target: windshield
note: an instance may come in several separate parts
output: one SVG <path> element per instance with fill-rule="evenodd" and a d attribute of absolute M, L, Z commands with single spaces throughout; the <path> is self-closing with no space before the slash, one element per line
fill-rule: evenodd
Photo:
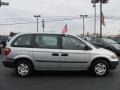
<path fill-rule="evenodd" d="M 109 39 L 103 39 L 104 41 L 105 42 L 109 44 L 116 44 L 118 43 L 113 40 Z"/>

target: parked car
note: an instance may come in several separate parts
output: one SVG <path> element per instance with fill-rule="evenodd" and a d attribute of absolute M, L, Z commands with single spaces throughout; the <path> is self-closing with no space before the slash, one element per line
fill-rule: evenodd
<path fill-rule="evenodd" d="M 110 51 L 105 49 L 99 48 L 94 47 L 93 45 L 83 40 L 76 36 L 71 35 L 51 34 L 43 34 L 33 33 L 30 33 L 26 34 L 20 34 L 12 38 L 8 44 L 7 42 L 7 45 L 4 51 L 6 59 L 3 62 L 4 66 L 11 68 L 14 68 L 16 73 L 20 76 L 24 77 L 30 75 L 35 70 L 87 70 L 91 71 L 93 75 L 98 76 L 104 76 L 109 72 L 107 71 L 115 69 L 119 62 L 118 58 L 114 53 Z"/>
<path fill-rule="evenodd" d="M 116 38 L 112 40 L 116 41 L 119 45 L 120 43 L 120 38 Z"/>
<path fill-rule="evenodd" d="M 117 54 L 118 55 L 120 55 L 120 44 L 119 44 L 115 41 L 111 39 L 105 38 L 95 38 L 91 40 L 91 43 L 96 46 L 99 47 L 101 47 L 109 50 Z"/>

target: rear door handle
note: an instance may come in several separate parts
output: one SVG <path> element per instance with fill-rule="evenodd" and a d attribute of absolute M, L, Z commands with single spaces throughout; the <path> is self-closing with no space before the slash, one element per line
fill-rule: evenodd
<path fill-rule="evenodd" d="M 63 54 L 60 55 L 62 56 L 68 56 L 68 54 L 67 53 L 63 53 Z"/>
<path fill-rule="evenodd" d="M 59 53 L 52 53 L 52 56 L 59 56 Z"/>

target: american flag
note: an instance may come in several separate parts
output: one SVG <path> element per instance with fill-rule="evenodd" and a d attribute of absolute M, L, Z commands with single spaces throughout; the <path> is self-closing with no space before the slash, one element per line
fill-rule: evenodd
<path fill-rule="evenodd" d="M 101 13 L 101 21 L 102 25 L 106 26 L 105 25 L 105 19 L 104 21 L 105 18 L 102 12 Z"/>
<path fill-rule="evenodd" d="M 67 23 L 62 31 L 62 34 L 66 33 L 68 31 L 67 27 Z"/>

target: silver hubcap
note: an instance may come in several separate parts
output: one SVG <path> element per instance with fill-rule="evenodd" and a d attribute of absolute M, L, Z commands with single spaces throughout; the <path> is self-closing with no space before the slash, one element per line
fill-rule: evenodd
<path fill-rule="evenodd" d="M 18 67 L 18 73 L 22 76 L 24 76 L 28 74 L 29 70 L 29 69 L 28 65 L 24 64 L 20 64 Z"/>
<path fill-rule="evenodd" d="M 103 63 L 98 63 L 95 67 L 95 72 L 99 75 L 104 75 L 106 72 L 106 65 Z"/>

